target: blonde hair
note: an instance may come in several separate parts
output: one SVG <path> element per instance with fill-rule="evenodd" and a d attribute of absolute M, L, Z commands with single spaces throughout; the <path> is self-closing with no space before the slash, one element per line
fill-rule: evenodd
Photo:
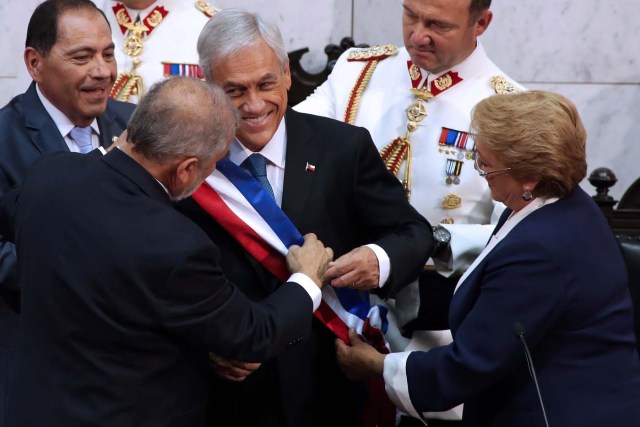
<path fill-rule="evenodd" d="M 476 134 L 476 140 L 493 153 L 498 161 L 506 167 L 510 167 L 512 177 L 521 182 L 537 180 L 538 184 L 533 192 L 534 196 L 551 197 L 562 197 L 574 190 L 586 174 L 586 132 L 574 104 L 562 95 L 545 91 L 529 91 L 516 94 L 495 95 L 485 99 L 476 105 L 472 113 L 472 132 Z"/>

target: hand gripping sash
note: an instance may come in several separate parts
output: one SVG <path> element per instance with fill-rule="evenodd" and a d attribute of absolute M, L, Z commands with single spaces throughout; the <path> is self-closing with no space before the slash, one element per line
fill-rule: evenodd
<path fill-rule="evenodd" d="M 282 282 L 286 281 L 290 275 L 286 265 L 286 255 L 290 246 L 294 244 L 302 245 L 303 237 L 286 215 L 251 175 L 228 159 L 223 159 L 217 163 L 217 168 L 198 189 L 192 196 L 195 201 L 240 243 L 242 247 L 271 273 Z M 370 307 L 368 293 L 348 288 L 334 288 L 326 285 L 322 291 L 322 301 L 319 309 L 314 312 L 315 316 L 345 343 L 349 343 L 348 334 L 349 328 L 353 328 L 381 353 L 389 353 L 383 334 L 387 330 L 386 308 L 381 306 Z M 387 423 L 382 422 L 364 423 L 370 426 L 395 426 L 395 419 Z M 379 384 L 375 394 L 384 393 L 384 387 Z M 377 411 L 381 410 L 379 401 Z"/>

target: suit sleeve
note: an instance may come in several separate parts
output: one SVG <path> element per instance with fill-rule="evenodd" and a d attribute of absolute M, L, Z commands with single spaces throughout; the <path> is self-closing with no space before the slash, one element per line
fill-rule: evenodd
<path fill-rule="evenodd" d="M 15 247 L 13 242 L 14 230 L 14 223 L 13 218 L 17 204 L 18 188 L 15 188 L 5 193 L 0 190 L 0 293 L 4 294 L 15 293 L 19 292 L 17 276 L 17 263 Z"/>
<path fill-rule="evenodd" d="M 410 204 L 399 181 L 386 168 L 377 151 L 368 131 L 361 128 L 358 135 L 357 158 L 354 174 L 355 204 L 359 218 L 359 223 L 364 225 L 373 242 L 383 248 L 390 258 L 391 269 L 388 281 L 378 292 L 384 297 L 391 297 L 404 286 L 417 278 L 432 251 L 433 243 L 431 225 Z"/>
<path fill-rule="evenodd" d="M 159 305 L 163 325 L 193 347 L 214 352 L 222 356 L 247 361 L 260 362 L 272 357 L 279 351 L 300 341 L 310 333 L 313 307 L 311 298 L 299 284 L 285 283 L 266 299 L 260 302 L 252 302 L 235 286 L 227 281 L 218 262 L 218 251 L 212 246 L 207 246 L 185 257 L 173 272 L 160 297 Z"/>
<path fill-rule="evenodd" d="M 483 270 L 477 298 L 468 313 L 456 328 L 454 342 L 446 346 L 435 348 L 427 352 L 414 352 L 409 355 L 406 365 L 406 376 L 411 404 L 419 412 L 446 410 L 473 397 L 477 397 L 494 384 L 510 375 L 524 360 L 521 344 L 515 335 L 513 328 L 514 322 L 521 322 L 529 333 L 528 342 L 533 350 L 563 313 L 566 297 L 567 270 L 562 260 L 541 242 L 529 239 L 499 250 L 491 254 L 491 259 Z"/>

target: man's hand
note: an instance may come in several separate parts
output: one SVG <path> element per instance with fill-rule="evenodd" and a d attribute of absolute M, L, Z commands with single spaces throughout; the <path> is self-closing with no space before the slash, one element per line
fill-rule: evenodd
<path fill-rule="evenodd" d="M 312 232 L 304 236 L 304 242 L 302 246 L 294 245 L 290 247 L 286 258 L 288 268 L 291 273 L 299 272 L 308 275 L 321 289 L 324 285 L 324 277 L 328 264 L 333 258 L 333 253 L 332 249 L 324 246 Z"/>
<path fill-rule="evenodd" d="M 348 253 L 340 257 L 335 261 L 329 263 L 329 267 L 325 274 L 331 281 L 331 285 L 335 287 L 351 287 L 360 290 L 376 289 L 379 285 L 379 265 L 378 260 L 373 250 L 366 246 L 362 246 L 354 249 Z"/>
<path fill-rule="evenodd" d="M 220 377 L 229 381 L 236 382 L 244 381 L 249 375 L 260 367 L 262 363 L 252 363 L 233 360 L 218 356 L 213 353 L 209 353 L 210 360 L 216 374 Z"/>
<path fill-rule="evenodd" d="M 336 339 L 336 355 L 338 363 L 341 369 L 347 377 L 352 380 L 360 380 L 383 375 L 384 363 L 385 355 L 378 352 L 375 348 L 368 344 L 356 333 L 354 329 L 350 329 L 349 332 L 350 345 L 346 344 L 340 339 Z"/>

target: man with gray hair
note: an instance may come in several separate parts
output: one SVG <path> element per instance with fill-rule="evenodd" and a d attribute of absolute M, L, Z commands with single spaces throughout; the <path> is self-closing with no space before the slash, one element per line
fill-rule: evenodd
<path fill-rule="evenodd" d="M 430 226 L 409 204 L 398 181 L 386 170 L 367 131 L 335 120 L 299 113 L 287 108 L 287 92 L 291 84 L 289 62 L 279 30 L 256 15 L 240 10 L 226 9 L 219 12 L 205 25 L 198 42 L 200 61 L 207 81 L 221 86 L 240 112 L 240 125 L 230 149 L 225 171 L 220 168 L 180 207 L 226 251 L 221 265 L 226 274 L 254 301 L 269 299 L 279 289 L 278 270 L 273 268 L 271 253 L 289 233 L 316 233 L 323 242 L 332 247 L 338 257 L 325 274 L 332 284 L 323 289 L 323 301 L 338 313 L 343 307 L 362 330 L 373 326 L 374 318 L 365 316 L 368 312 L 368 290 L 392 295 L 420 271 L 431 250 Z M 340 335 L 337 318 L 319 316 L 317 311 L 312 336 L 263 364 L 247 364 L 214 354 L 212 358 L 216 375 L 212 380 L 210 425 L 269 426 L 358 426 L 365 403 L 365 384 L 349 382 L 336 365 L 334 340 Z M 391 405 L 391 422 L 395 424 L 395 408 Z"/>
<path fill-rule="evenodd" d="M 17 366 L 8 413 L 8 426 L 43 426 L 62 427 L 99 424 L 112 427 L 205 426 L 207 356 L 209 352 L 257 363 L 296 343 L 309 334 L 312 311 L 319 307 L 323 273 L 333 253 L 310 233 L 302 246 L 291 247 L 286 261 L 293 275 L 262 303 L 250 302 L 224 275 L 219 265 L 220 251 L 200 229 L 173 208 L 171 201 L 187 197 L 225 156 L 237 126 L 237 114 L 222 89 L 191 78 L 173 78 L 154 86 L 140 103 L 127 128 L 126 143 L 103 156 L 56 153 L 42 156 L 28 173 L 23 185 L 2 198 L 3 209 L 12 220 L 13 228 L 0 230 L 14 235 L 22 286 L 22 327 Z"/>

